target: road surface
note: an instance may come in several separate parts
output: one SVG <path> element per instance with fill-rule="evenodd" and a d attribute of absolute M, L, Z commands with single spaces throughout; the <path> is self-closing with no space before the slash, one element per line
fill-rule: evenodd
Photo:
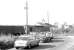
<path fill-rule="evenodd" d="M 56 47 L 51 50 L 74 50 L 74 46 L 73 48 L 74 44 L 74 36 L 66 36 L 65 41 L 63 43 Z"/>
<path fill-rule="evenodd" d="M 35 47 L 30 49 L 18 49 L 21 50 L 74 50 L 74 36 L 64 36 L 61 38 L 57 38 L 52 41 L 53 42 L 44 43 L 40 43 L 40 46 L 39 47 Z M 10 49 L 8 50 L 17 50 L 14 48 Z"/>

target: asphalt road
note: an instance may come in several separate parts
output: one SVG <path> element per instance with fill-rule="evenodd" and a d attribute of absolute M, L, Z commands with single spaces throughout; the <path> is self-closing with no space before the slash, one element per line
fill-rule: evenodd
<path fill-rule="evenodd" d="M 30 49 L 17 49 L 20 50 L 74 50 L 74 34 L 73 36 L 71 35 L 66 35 L 68 36 L 63 35 L 59 36 L 55 36 L 57 37 L 51 41 L 53 42 L 41 43 L 40 44 L 38 47 L 34 47 Z M 16 50 L 16 48 L 10 48 L 12 49 L 7 49 L 10 50 Z"/>
<path fill-rule="evenodd" d="M 29 49 L 17 49 L 20 50 L 74 50 L 74 36 L 63 36 L 53 39 L 53 41 L 52 42 L 44 43 L 40 43 L 40 46 Z M 17 50 L 14 48 L 10 49 L 8 50 Z"/>
<path fill-rule="evenodd" d="M 56 47 L 50 50 L 74 50 L 74 36 L 66 36 L 64 42 L 63 42 L 59 45 Z"/>
<path fill-rule="evenodd" d="M 67 37 L 63 37 L 65 36 L 61 37 L 63 36 L 59 37 L 58 37 L 52 40 L 52 42 L 43 43 L 39 43 L 41 44 L 37 47 L 34 47 L 30 49 L 17 49 L 20 50 L 54 50 L 57 49 L 55 50 L 60 49 L 57 47 L 61 47 L 64 46 L 62 45 L 66 43 L 64 42 L 69 41 L 67 39 L 69 38 Z M 10 49 L 8 50 L 17 50 L 14 48 Z M 60 45 L 61 45 L 62 46 L 60 46 Z"/>

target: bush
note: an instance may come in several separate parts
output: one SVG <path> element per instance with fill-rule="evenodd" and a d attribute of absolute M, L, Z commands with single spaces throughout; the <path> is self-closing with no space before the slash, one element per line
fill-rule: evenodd
<path fill-rule="evenodd" d="M 14 42 L 13 41 L 9 41 L 5 42 L 1 41 L 3 42 L 0 42 L 0 48 L 3 49 L 13 48 L 14 46 Z"/>
<path fill-rule="evenodd" d="M 0 48 L 3 49 L 13 48 L 14 47 L 14 43 L 15 37 L 13 36 L 14 37 L 8 36 L 0 36 Z"/>

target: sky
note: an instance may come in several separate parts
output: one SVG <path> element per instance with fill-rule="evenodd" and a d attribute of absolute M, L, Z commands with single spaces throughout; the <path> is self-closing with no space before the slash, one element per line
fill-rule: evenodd
<path fill-rule="evenodd" d="M 42 21 L 44 18 L 45 22 L 48 22 L 48 16 L 49 18 L 49 23 L 52 24 L 56 23 L 56 22 L 60 24 L 64 24 L 62 23 L 67 22 L 67 24 L 74 24 L 74 1 L 72 0 L 27 0 L 28 2 L 28 24 L 31 25 L 35 25 L 39 22 L 43 22 Z M 25 3 L 26 5 L 26 0 L 0 0 L 0 25 L 25 25 L 26 23 L 26 9 L 23 8 L 26 7 Z"/>

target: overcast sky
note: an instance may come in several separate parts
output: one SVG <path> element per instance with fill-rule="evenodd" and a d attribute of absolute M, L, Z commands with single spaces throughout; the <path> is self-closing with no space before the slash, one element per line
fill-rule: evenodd
<path fill-rule="evenodd" d="M 28 0 L 29 6 L 28 4 L 29 8 L 28 10 L 29 16 L 29 24 L 32 25 L 37 24 L 35 23 L 41 22 L 43 18 L 44 18 L 47 23 L 48 20 L 47 19 L 49 15 L 49 21 L 51 24 L 55 24 L 53 23 L 58 22 L 60 24 L 65 23 L 63 22 L 67 22 L 69 24 L 74 24 L 74 1 L 72 0 Z M 26 0 L 0 0 L 0 25 L 25 25 L 26 23 L 26 15 L 24 7 L 26 6 L 25 3 Z"/>

